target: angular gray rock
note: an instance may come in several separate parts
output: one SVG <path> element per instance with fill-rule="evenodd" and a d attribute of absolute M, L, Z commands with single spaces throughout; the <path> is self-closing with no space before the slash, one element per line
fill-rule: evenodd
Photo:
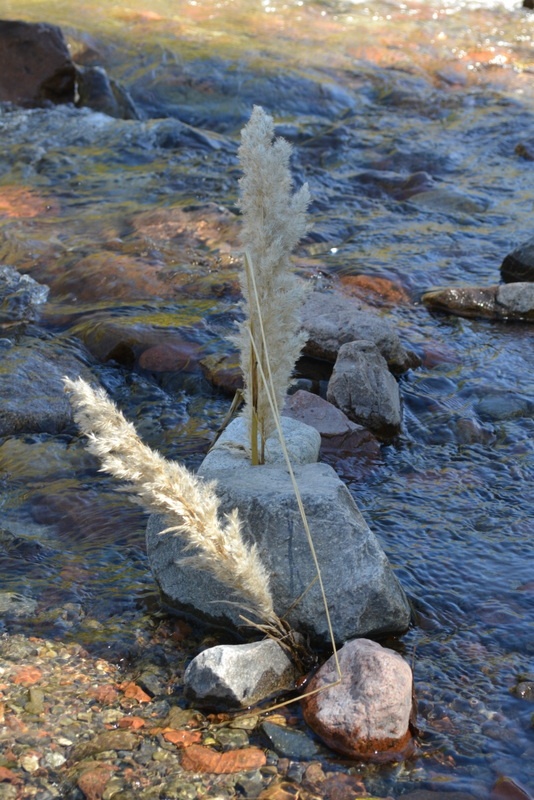
<path fill-rule="evenodd" d="M 399 433 L 402 419 L 399 388 L 395 379 L 389 370 L 386 362 L 375 345 L 368 341 L 356 341 L 345 344 L 340 348 L 327 391 L 327 399 L 343 411 L 349 419 L 361 424 L 381 437 L 387 438 Z"/>
<path fill-rule="evenodd" d="M 404 348 L 392 324 L 384 317 L 363 308 L 361 304 L 354 300 L 335 292 L 313 292 L 308 297 L 302 309 L 302 324 L 308 335 L 308 340 L 303 351 L 305 355 L 334 363 L 341 345 L 351 341 L 366 340 L 373 342 L 387 361 L 389 369 L 397 375 L 420 363 L 418 357 Z"/>
<path fill-rule="evenodd" d="M 237 708 L 251 706 L 276 693 L 293 689 L 297 674 L 295 669 L 285 652 L 275 641 L 268 639 L 253 643 L 236 645 L 220 645 L 205 650 L 195 657 L 184 673 L 184 696 L 195 704 L 203 706 Z"/>
<path fill-rule="evenodd" d="M 307 687 L 309 692 L 322 688 L 323 690 L 303 699 L 302 706 L 306 722 L 331 749 L 353 758 L 375 761 L 399 760 L 412 752 L 413 744 L 409 727 L 413 704 L 413 678 L 410 666 L 399 654 L 370 640 L 359 639 L 349 642 L 337 653 L 342 677 L 340 682 L 327 688 L 331 684 L 335 684 L 338 678 L 337 666 L 333 656 L 321 667 Z"/>
<path fill-rule="evenodd" d="M 348 490 L 331 467 L 325 464 L 310 463 L 295 466 L 294 470 L 308 519 L 323 579 L 336 641 L 341 642 L 357 636 L 406 630 L 410 619 L 410 609 L 406 597 L 391 568 L 385 554 L 357 508 Z M 277 613 L 283 616 L 302 593 L 307 592 L 287 616 L 291 625 L 320 645 L 329 644 L 329 635 L 323 603 L 312 558 L 290 479 L 285 466 L 273 464 L 252 467 L 245 454 L 236 447 L 230 450 L 217 443 L 217 460 L 206 459 L 199 471 L 204 478 L 216 480 L 221 514 L 238 507 L 245 537 L 257 544 L 260 556 L 271 578 L 271 587 Z M 176 536 L 159 534 L 169 525 L 163 516 L 151 515 L 147 529 L 147 546 L 149 562 L 164 599 L 170 606 L 201 615 L 217 625 L 235 626 L 240 624 L 239 609 L 229 603 L 229 590 L 209 575 L 178 563 L 185 555 L 182 541 Z"/>

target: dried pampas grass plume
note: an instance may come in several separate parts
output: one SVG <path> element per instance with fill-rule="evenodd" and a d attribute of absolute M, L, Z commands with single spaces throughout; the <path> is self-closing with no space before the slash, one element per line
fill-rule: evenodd
<path fill-rule="evenodd" d="M 240 181 L 240 207 L 243 218 L 241 237 L 245 258 L 245 268 L 241 278 L 241 287 L 245 302 L 246 320 L 240 325 L 238 334 L 233 339 L 239 349 L 244 382 L 245 408 L 243 412 L 250 430 L 252 463 L 263 463 L 263 444 L 276 428 L 275 418 L 261 383 L 261 370 L 268 376 L 274 389 L 275 405 L 279 413 L 282 409 L 295 365 L 306 339 L 300 323 L 299 312 L 306 293 L 305 283 L 292 270 L 290 258 L 291 252 L 307 230 L 306 211 L 310 199 L 307 183 L 292 195 L 292 181 L 289 165 L 292 146 L 282 138 L 274 138 L 274 121 L 260 106 L 255 106 L 249 121 L 241 132 L 241 143 L 238 153 L 243 175 Z"/>
<path fill-rule="evenodd" d="M 279 620 L 274 611 L 268 576 L 261 562 L 255 545 L 250 546 L 243 539 L 237 509 L 225 517 L 223 522 L 218 518 L 219 502 L 215 492 L 215 482 L 203 482 L 177 462 L 167 460 L 140 440 L 133 425 L 128 422 L 102 389 L 94 389 L 80 377 L 74 381 L 64 377 L 65 387 L 74 410 L 74 420 L 88 440 L 87 449 L 101 461 L 102 470 L 124 482 L 124 488 L 149 511 L 165 515 L 170 525 L 163 533 L 173 532 L 182 537 L 193 554 L 184 561 L 194 567 L 211 572 L 214 577 L 241 597 L 266 624 L 258 627 L 273 638 L 282 638 L 287 635 L 287 626 Z"/>

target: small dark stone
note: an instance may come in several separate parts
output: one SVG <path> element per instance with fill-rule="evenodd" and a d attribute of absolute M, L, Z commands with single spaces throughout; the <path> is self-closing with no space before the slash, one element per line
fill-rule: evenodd
<path fill-rule="evenodd" d="M 505 257 L 500 268 L 502 278 L 506 283 L 521 282 L 529 282 L 534 281 L 534 237 L 532 237 L 518 247 Z"/>
<path fill-rule="evenodd" d="M 518 698 L 526 700 L 534 701 L 534 680 L 525 680 L 520 682 L 514 687 L 513 692 Z"/>
<path fill-rule="evenodd" d="M 268 722 L 264 722 L 261 727 L 271 746 L 278 754 L 284 757 L 299 761 L 305 761 L 316 757 L 320 752 L 317 746 L 305 733 Z"/>

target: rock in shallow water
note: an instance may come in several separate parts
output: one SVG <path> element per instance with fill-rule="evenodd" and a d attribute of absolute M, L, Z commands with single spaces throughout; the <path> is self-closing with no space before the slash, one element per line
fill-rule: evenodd
<path fill-rule="evenodd" d="M 330 748 L 352 758 L 381 762 L 403 759 L 413 751 L 413 744 L 409 726 L 413 702 L 413 679 L 410 667 L 399 654 L 367 639 L 358 639 L 347 643 L 337 654 L 343 679 L 329 688 L 322 688 L 337 682 L 338 674 L 335 660 L 333 656 L 321 667 L 308 686 L 306 691 L 323 690 L 301 700 L 305 720 Z"/>
<path fill-rule="evenodd" d="M 352 420 L 371 430 L 380 437 L 390 437 L 399 433 L 401 425 L 401 411 L 399 387 L 378 349 L 371 341 L 355 341 L 345 344 L 340 348 L 331 379 L 328 384 L 327 399 L 341 410 Z"/>
<path fill-rule="evenodd" d="M 530 322 L 534 322 L 534 283 L 528 282 L 519 282 L 485 287 L 470 286 L 456 287 L 448 287 L 425 292 L 422 296 L 422 300 L 429 308 L 442 311 L 469 318 L 484 318 L 493 320 Z"/>
<path fill-rule="evenodd" d="M 390 370 L 395 373 L 402 373 L 419 363 L 417 356 L 404 348 L 392 324 L 384 317 L 364 309 L 360 303 L 337 293 L 314 292 L 307 298 L 302 311 L 302 324 L 308 335 L 308 340 L 304 348 L 304 353 L 309 356 L 334 363 L 340 347 L 347 342 L 365 340 L 374 343 L 386 361 Z"/>
<path fill-rule="evenodd" d="M 532 237 L 518 247 L 505 257 L 500 268 L 502 278 L 506 283 L 523 282 L 530 282 L 534 281 L 534 237 Z"/>
<path fill-rule="evenodd" d="M 297 675 L 294 667 L 281 647 L 274 641 L 269 639 L 254 643 L 237 645 L 222 645 L 207 649 L 194 658 L 184 673 L 184 695 L 196 705 L 234 708 L 251 706 L 277 692 L 292 689 Z"/>

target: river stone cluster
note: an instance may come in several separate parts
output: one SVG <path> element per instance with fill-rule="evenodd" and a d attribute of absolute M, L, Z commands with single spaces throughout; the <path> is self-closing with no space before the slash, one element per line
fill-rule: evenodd
<path fill-rule="evenodd" d="M 316 430 L 294 420 L 283 418 L 283 428 L 291 445 L 294 470 L 311 531 L 328 601 L 335 640 L 341 643 L 358 636 L 404 632 L 409 625 L 410 609 L 407 599 L 377 539 L 365 522 L 347 488 L 329 465 L 317 462 L 319 435 Z M 252 467 L 245 449 L 246 439 L 243 421 L 238 419 L 232 422 L 200 467 L 199 474 L 207 479 L 216 480 L 221 515 L 238 507 L 245 537 L 256 544 L 261 558 L 270 576 L 276 613 L 286 616 L 291 625 L 318 646 L 329 645 L 327 621 L 314 563 L 288 472 L 275 437 L 268 442 L 269 463 Z M 161 515 L 151 515 L 147 529 L 147 545 L 150 564 L 165 601 L 174 608 L 199 614 L 213 623 L 229 627 L 240 626 L 243 610 L 227 601 L 232 599 L 228 589 L 206 573 L 179 563 L 186 554 L 182 540 L 178 536 L 160 534 L 169 524 Z"/>

